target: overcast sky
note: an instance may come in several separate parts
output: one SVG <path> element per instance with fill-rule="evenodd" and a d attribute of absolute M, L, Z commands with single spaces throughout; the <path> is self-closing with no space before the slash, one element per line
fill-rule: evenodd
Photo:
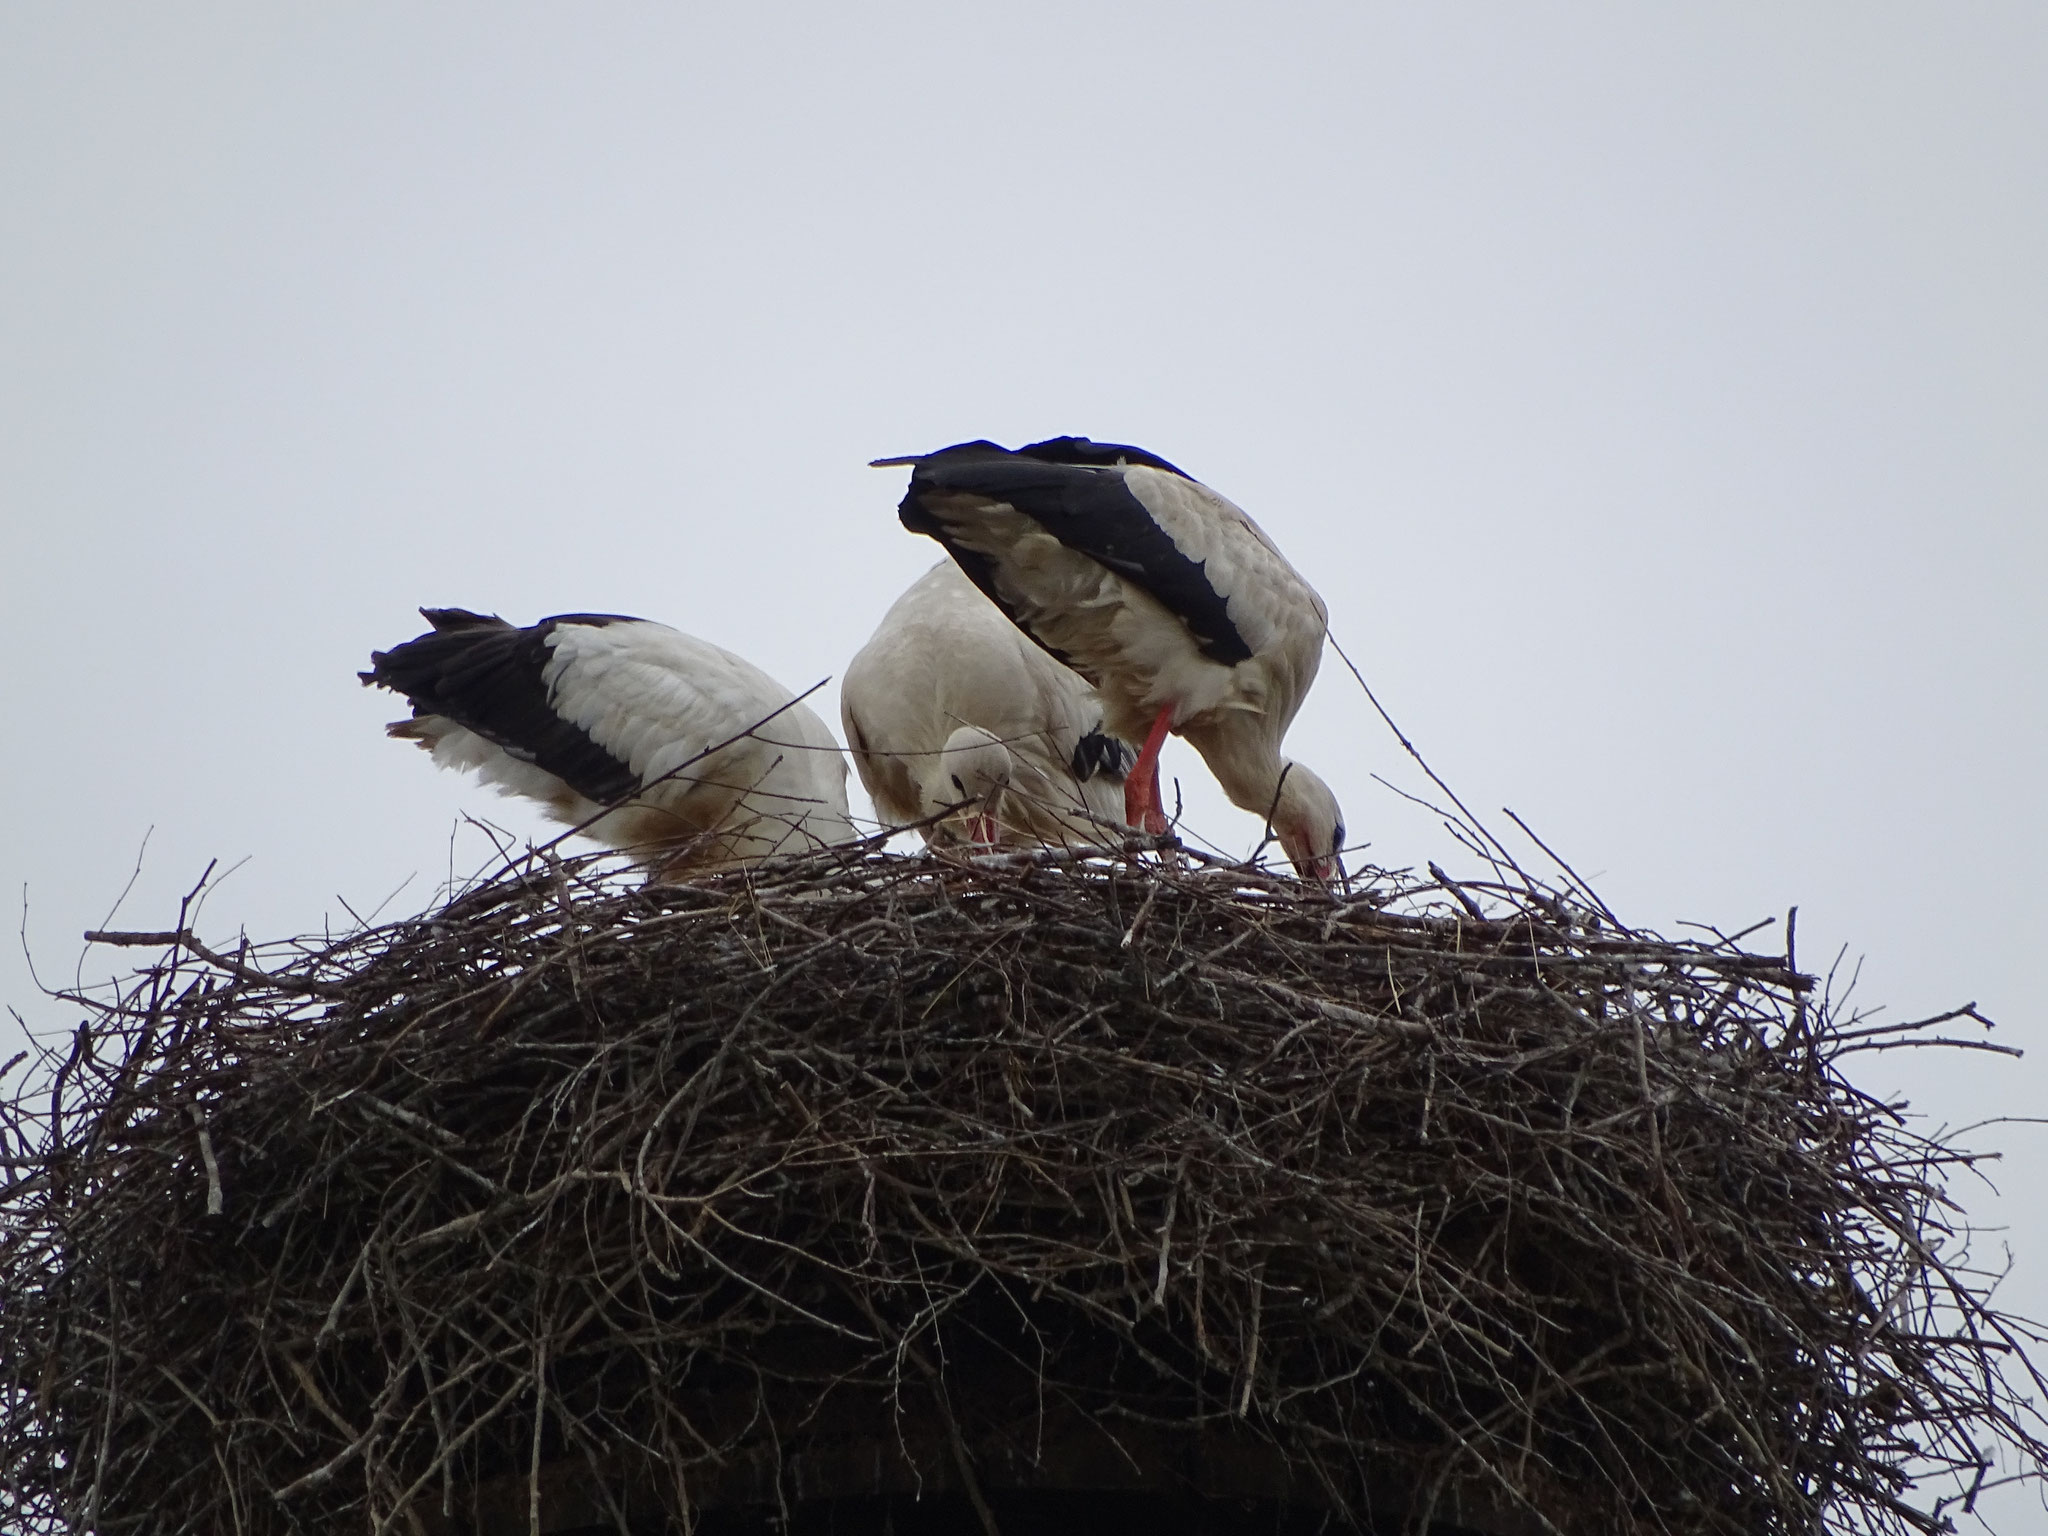
<path fill-rule="evenodd" d="M 240 865 L 205 908 L 208 935 L 276 938 L 377 907 L 412 911 L 488 849 L 456 821 L 473 811 L 527 836 L 543 824 L 380 734 L 397 701 L 356 684 L 369 651 L 417 632 L 416 605 L 642 613 L 739 651 L 797 689 L 835 674 L 937 549 L 894 521 L 903 475 L 864 462 L 963 439 L 1088 434 L 1161 452 L 1252 511 L 1329 601 L 1335 631 L 1404 728 L 1475 810 L 1513 806 L 1635 922 L 1740 927 L 1798 904 L 1801 961 L 1864 958 L 1858 998 L 1910 1018 L 1975 999 L 2029 1058 L 1864 1056 L 1867 1086 L 1907 1092 L 1932 1125 L 2046 1112 L 2048 658 L 2048 6 L 2017 4 L 1512 5 L 527 6 L 0 8 L 0 542 L 5 897 L 45 980 L 65 981 L 148 843 L 122 922 L 165 927 L 209 859 Z M 1472 862 L 1372 776 L 1419 787 L 1395 742 L 1332 657 L 1289 743 L 1331 782 L 1379 863 Z M 2012 1303 L 2048 1317 L 2048 1127 L 1985 1128 L 2004 1196 L 1962 1191 L 2013 1254 Z M 1235 852 L 1257 837 L 1176 743 L 1191 828 Z M 7 944 L 0 994 L 37 1031 L 71 1026 Z M 2048 1530 L 2033 1502 L 2000 1505 L 2005 1530 Z"/>

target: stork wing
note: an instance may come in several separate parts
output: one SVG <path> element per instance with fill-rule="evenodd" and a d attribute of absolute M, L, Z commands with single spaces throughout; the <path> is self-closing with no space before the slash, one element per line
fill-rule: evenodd
<path fill-rule="evenodd" d="M 946 450 L 919 461 L 898 511 L 905 528 L 936 538 L 980 589 L 1028 633 L 1059 656 L 998 594 L 995 567 L 1001 558 L 964 540 L 980 514 L 1000 506 L 1021 513 L 1066 547 L 1093 560 L 1153 597 L 1182 622 L 1207 658 L 1229 667 L 1254 654 L 1229 615 L 1226 598 L 1210 581 L 1199 553 L 1187 551 L 1127 484 L 1125 468 L 1051 462 L 1018 454 L 991 454 L 986 444 Z"/>
<path fill-rule="evenodd" d="M 435 610 L 429 616 L 437 630 L 372 657 L 372 670 L 361 674 L 363 681 L 392 689 L 411 700 L 415 716 L 439 715 L 475 732 L 516 758 L 548 771 L 595 804 L 611 804 L 632 794 L 640 783 L 627 758 L 594 738 L 590 731 L 555 708 L 548 680 L 552 638 L 562 626 L 599 627 L 642 622 L 613 615 L 563 615 L 522 630 L 500 622 L 444 623 L 445 617 L 461 610 Z"/>
<path fill-rule="evenodd" d="M 704 768 L 708 776 L 728 771 L 747 781 L 729 785 L 736 792 L 756 787 L 751 781 L 779 760 L 788 766 L 775 777 L 787 793 L 815 778 L 826 754 L 844 770 L 836 745 L 801 705 L 790 708 L 794 694 L 748 662 L 721 648 L 659 624 L 640 622 L 602 627 L 564 626 L 554 636 L 547 678 L 553 708 L 647 783 L 759 726 L 759 732 Z M 814 785 L 823 794 L 823 778 Z"/>

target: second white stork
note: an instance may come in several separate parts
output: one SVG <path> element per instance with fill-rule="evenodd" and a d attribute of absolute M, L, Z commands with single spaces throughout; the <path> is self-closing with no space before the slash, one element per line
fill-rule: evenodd
<path fill-rule="evenodd" d="M 822 721 L 783 686 L 737 655 L 658 623 L 617 615 L 567 613 L 524 628 L 461 609 L 421 609 L 431 632 L 373 656 L 362 682 L 392 689 L 412 701 L 413 717 L 387 726 L 389 735 L 418 742 L 443 768 L 472 770 L 501 792 L 525 797 L 605 845 L 635 852 L 662 877 L 749 865 L 778 852 L 797 852 L 852 840 L 844 757 Z"/>
<path fill-rule="evenodd" d="M 1304 877 L 1327 881 L 1338 873 L 1344 830 L 1336 798 L 1317 774 L 1281 755 L 1280 744 L 1317 672 L 1327 627 L 1326 605 L 1249 515 L 1169 462 L 1142 449 L 1067 436 L 1008 450 L 984 440 L 875 463 L 914 470 L 898 513 L 905 527 L 940 541 L 962 570 L 1022 631 L 1097 687 L 1111 733 L 1144 742 L 1127 784 L 1127 819 L 1151 832 L 1166 831 L 1158 780 L 1158 754 L 1169 731 L 1196 747 L 1233 804 L 1264 817 Z"/>
<path fill-rule="evenodd" d="M 943 560 L 899 597 L 843 674 L 842 721 L 854 762 L 882 820 L 900 825 L 922 823 L 926 840 L 1006 844 L 1098 844 L 1116 839 L 1123 825 L 1125 777 L 1135 753 L 1102 729 L 1102 704 L 1086 681 L 1028 640 L 970 583 L 951 560 Z"/>

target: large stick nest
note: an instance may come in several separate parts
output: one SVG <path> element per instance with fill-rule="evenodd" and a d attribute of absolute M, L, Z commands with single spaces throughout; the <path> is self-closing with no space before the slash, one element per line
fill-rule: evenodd
<path fill-rule="evenodd" d="M 341 938 L 216 954 L 183 930 L 154 936 L 164 955 L 104 998 L 1 1116 L 11 1179 L 0 1205 L 0 1518 L 12 1527 L 125 1532 L 718 1528 L 862 1497 L 949 1497 L 990 1528 L 1049 1490 L 1328 1519 L 1355 1529 L 1741 1533 L 1940 1529 L 1929 1473 L 2040 1456 L 2014 1332 L 1960 1262 L 1946 1178 L 1969 1160 L 1846 1083 L 1842 1055 L 1907 1039 L 1831 1013 L 1786 959 L 1630 932 L 1535 887 L 1404 887 L 1393 877 L 1327 897 L 1246 871 L 1043 854 L 952 864 L 850 852 L 684 887 L 632 888 L 596 865 L 539 859 L 424 916 Z"/>

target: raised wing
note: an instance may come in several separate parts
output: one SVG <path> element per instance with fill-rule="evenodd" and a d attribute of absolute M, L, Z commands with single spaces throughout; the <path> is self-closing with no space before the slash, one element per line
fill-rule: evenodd
<path fill-rule="evenodd" d="M 1180 539 L 1130 487 L 1131 455 L 1141 455 L 1140 469 L 1179 475 L 1171 466 L 1140 450 L 1088 443 L 1087 449 L 1112 462 L 1056 462 L 1032 452 L 1087 440 L 1058 438 L 1014 454 L 984 443 L 962 445 L 916 460 L 910 485 L 899 507 L 899 518 L 907 529 L 936 538 L 982 591 L 1041 645 L 1066 660 L 1050 637 L 1037 633 L 1028 616 L 1004 599 L 995 573 L 1003 555 L 978 534 L 989 512 L 1003 507 L 1023 515 L 1068 549 L 1092 559 L 1153 597 L 1184 624 L 1204 656 L 1223 665 L 1236 665 L 1254 654 L 1228 612 L 1227 596 L 1209 580 L 1203 550 L 1183 546 L 1195 542 L 1184 527 Z"/>
<path fill-rule="evenodd" d="M 590 731 L 555 706 L 548 678 L 554 636 L 566 625 L 592 629 L 644 622 L 616 615 L 562 615 L 527 628 L 461 610 L 422 610 L 435 630 L 385 652 L 375 652 L 362 681 L 392 689 L 411 700 L 415 716 L 440 715 L 484 737 L 514 757 L 542 768 L 594 803 L 611 804 L 632 794 L 641 784 L 627 757 L 597 740 Z"/>

